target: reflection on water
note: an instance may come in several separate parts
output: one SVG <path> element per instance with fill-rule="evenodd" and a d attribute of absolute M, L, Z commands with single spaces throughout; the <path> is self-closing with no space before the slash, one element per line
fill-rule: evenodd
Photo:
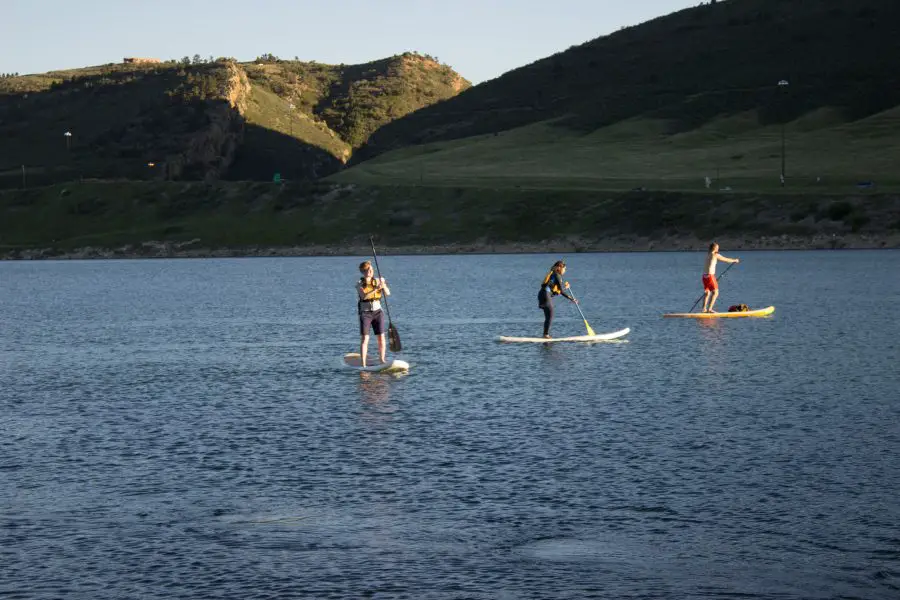
<path fill-rule="evenodd" d="M 390 394 L 391 375 L 373 372 L 359 372 L 359 379 L 358 388 L 364 402 L 369 405 L 380 406 L 386 405 L 389 402 Z"/>
<path fill-rule="evenodd" d="M 723 339 L 723 327 L 727 326 L 722 319 L 698 319 L 696 320 L 699 325 L 701 334 L 705 342 L 711 343 L 717 345 L 722 343 Z"/>
<path fill-rule="evenodd" d="M 376 425 L 381 426 L 390 423 L 394 414 L 400 409 L 396 404 L 391 402 L 392 386 L 400 384 L 399 379 L 406 376 L 405 374 L 392 374 L 372 372 L 360 372 L 357 388 L 364 407 L 362 414 L 363 421 L 370 425 Z"/>
<path fill-rule="evenodd" d="M 562 365 L 567 359 L 568 355 L 560 343 L 541 343 L 541 356 L 544 363 L 549 365 L 552 367 Z"/>

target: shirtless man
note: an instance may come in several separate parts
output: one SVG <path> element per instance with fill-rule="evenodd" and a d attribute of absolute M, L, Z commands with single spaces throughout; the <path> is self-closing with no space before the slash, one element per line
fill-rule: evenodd
<path fill-rule="evenodd" d="M 719 245 L 714 242 L 710 244 L 709 251 L 706 258 L 706 264 L 702 280 L 704 291 L 704 303 L 702 312 L 709 313 L 714 312 L 713 307 L 719 293 L 715 273 L 717 262 L 720 260 L 727 263 L 739 263 L 740 259 L 734 259 L 728 258 L 719 254 Z"/>

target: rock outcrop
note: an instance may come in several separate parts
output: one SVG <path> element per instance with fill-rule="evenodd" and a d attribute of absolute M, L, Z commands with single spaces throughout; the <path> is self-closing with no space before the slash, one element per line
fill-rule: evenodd
<path fill-rule="evenodd" d="M 164 179 L 201 179 L 208 182 L 220 179 L 230 166 L 243 139 L 246 106 L 250 90 L 250 85 L 243 70 L 231 61 L 226 64 L 228 75 L 220 100 L 216 101 L 206 112 L 208 123 L 203 130 L 191 136 L 184 152 L 168 156 L 161 174 Z"/>

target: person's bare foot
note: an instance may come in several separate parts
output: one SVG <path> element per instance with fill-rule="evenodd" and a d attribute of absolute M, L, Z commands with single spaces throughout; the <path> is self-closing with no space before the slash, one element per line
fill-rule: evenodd
<path fill-rule="evenodd" d="M 542 336 L 544 337 L 542 338 L 547 339 L 552 339 L 550 335 L 548 334 L 546 334 Z"/>
<path fill-rule="evenodd" d="M 386 359 L 382 358 L 380 360 L 380 364 L 387 364 L 387 363 Z"/>

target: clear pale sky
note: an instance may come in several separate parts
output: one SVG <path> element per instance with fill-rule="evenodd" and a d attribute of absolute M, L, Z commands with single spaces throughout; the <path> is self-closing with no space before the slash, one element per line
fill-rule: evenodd
<path fill-rule="evenodd" d="M 700 3 L 696 0 L 571 0 L 567 2 L 546 0 L 299 0 L 0 0 L 0 72 L 35 73 L 121 61 L 125 55 L 176 59 L 185 56 L 229 56 L 245 61 L 264 53 L 334 64 L 367 62 L 413 49 L 439 58 L 475 84 L 567 48 L 649 19 Z"/>

